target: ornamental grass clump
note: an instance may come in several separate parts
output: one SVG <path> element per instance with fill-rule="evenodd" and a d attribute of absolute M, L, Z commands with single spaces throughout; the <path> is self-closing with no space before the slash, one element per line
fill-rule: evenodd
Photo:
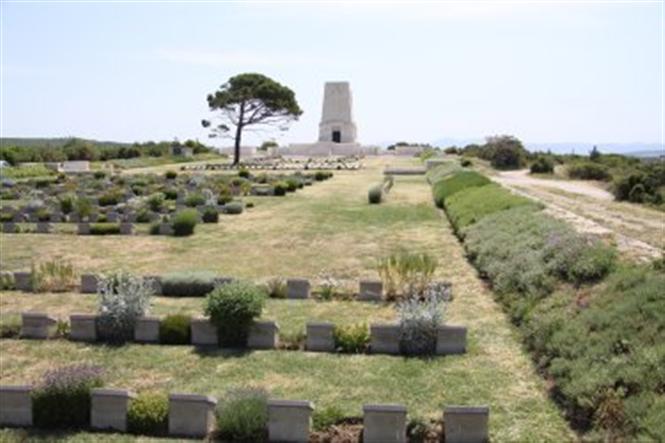
<path fill-rule="evenodd" d="M 132 339 L 135 323 L 137 319 L 146 315 L 149 310 L 151 298 L 154 292 L 152 280 L 141 278 L 125 272 L 121 272 L 100 278 L 97 291 L 99 298 L 98 319 L 97 326 L 99 335 L 102 339 L 112 343 L 123 343 Z"/>
<path fill-rule="evenodd" d="M 347 353 L 364 353 L 368 350 L 370 342 L 370 334 L 368 325 L 364 323 L 358 323 L 358 324 L 342 326 L 335 326 L 333 332 L 335 346 L 336 352 Z"/>
<path fill-rule="evenodd" d="M 31 273 L 33 291 L 38 292 L 65 292 L 73 290 L 78 284 L 78 274 L 75 268 L 70 262 L 58 258 L 56 259 L 39 263 L 33 263 Z"/>
<path fill-rule="evenodd" d="M 209 316 L 212 322 L 218 329 L 220 344 L 227 346 L 245 346 L 250 328 L 255 318 L 260 316 L 265 304 L 266 294 L 261 288 L 249 282 L 241 281 L 235 281 L 219 286 L 207 296 L 204 311 L 205 315 Z"/>
<path fill-rule="evenodd" d="M 236 442 L 262 442 L 267 440 L 267 434 L 268 412 L 267 408 L 268 394 L 265 390 L 254 388 L 246 389 L 230 389 L 219 402 L 216 409 L 217 426 L 221 440 Z"/>
<path fill-rule="evenodd" d="M 430 355 L 434 354 L 436 348 L 437 332 L 438 327 L 443 323 L 445 311 L 445 304 L 443 295 L 432 290 L 423 300 L 412 298 L 400 302 L 396 307 L 399 319 L 400 331 L 400 351 L 406 355 Z"/>
<path fill-rule="evenodd" d="M 388 300 L 397 300 L 412 297 L 417 297 L 422 295 L 430 283 L 438 264 L 437 259 L 426 253 L 413 253 L 402 251 L 379 260 L 377 266 L 377 271 L 383 283 L 386 296 Z"/>
<path fill-rule="evenodd" d="M 104 371 L 101 367 L 84 364 L 78 364 L 49 370 L 44 373 L 41 383 L 32 391 L 33 419 L 35 426 L 42 428 L 81 428 L 89 425 L 91 402 L 90 394 L 93 388 L 101 387 L 103 383 L 102 376 Z"/>

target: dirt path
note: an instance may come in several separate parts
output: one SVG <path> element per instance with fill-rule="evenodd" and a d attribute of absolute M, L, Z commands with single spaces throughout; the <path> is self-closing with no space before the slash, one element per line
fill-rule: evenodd
<path fill-rule="evenodd" d="M 665 248 L 665 213 L 635 204 L 614 201 L 613 196 L 593 182 L 547 179 L 528 176 L 528 170 L 501 172 L 491 178 L 523 195 L 542 202 L 547 205 L 546 211 L 558 218 L 568 221 L 580 231 L 604 236 L 614 240 L 622 254 L 630 258 L 641 260 L 648 260 L 662 255 Z"/>

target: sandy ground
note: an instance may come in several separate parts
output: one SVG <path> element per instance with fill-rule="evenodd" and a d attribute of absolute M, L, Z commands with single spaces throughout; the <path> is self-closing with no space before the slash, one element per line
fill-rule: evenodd
<path fill-rule="evenodd" d="M 614 201 L 613 195 L 601 187 L 599 183 L 584 181 L 547 179 L 529 176 L 528 170 L 499 172 L 492 179 L 512 189 L 516 192 L 544 203 L 547 207 L 546 211 L 555 217 L 566 220 L 580 231 L 607 237 L 615 241 L 620 251 L 627 257 L 641 261 L 653 259 L 663 254 L 665 246 L 665 213 L 640 205 Z"/>

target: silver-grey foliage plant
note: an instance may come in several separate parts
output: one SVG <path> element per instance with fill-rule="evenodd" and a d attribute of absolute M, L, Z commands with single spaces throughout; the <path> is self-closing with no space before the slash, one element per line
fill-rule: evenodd
<path fill-rule="evenodd" d="M 436 347 L 437 331 L 438 327 L 443 324 L 445 313 L 446 301 L 450 296 L 450 286 L 431 287 L 423 298 L 411 297 L 396 305 L 400 327 L 400 344 L 401 352 L 408 355 L 429 355 L 434 353 Z"/>
<path fill-rule="evenodd" d="M 136 319 L 145 315 L 149 312 L 151 296 L 154 292 L 154 286 L 152 280 L 135 276 L 126 272 L 120 272 L 115 274 L 100 278 L 97 291 L 99 297 L 98 320 L 98 327 L 101 338 L 111 342 L 123 342 L 129 340 L 133 337 L 133 332 Z"/>

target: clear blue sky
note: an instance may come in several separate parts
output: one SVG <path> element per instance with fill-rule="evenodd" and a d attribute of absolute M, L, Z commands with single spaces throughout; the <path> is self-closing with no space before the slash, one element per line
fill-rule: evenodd
<path fill-rule="evenodd" d="M 325 80 L 349 80 L 352 87 L 360 141 L 367 143 L 401 140 L 429 141 L 444 137 L 468 138 L 508 132 L 528 141 L 637 142 L 662 142 L 663 44 L 662 3 L 526 3 L 356 4 L 346 2 L 311 5 L 300 3 L 213 4 L 209 3 L 57 3 L 2 3 L 2 136 L 78 136 L 108 140 L 131 141 L 196 138 L 208 140 L 199 120 L 210 116 L 204 98 L 233 74 L 250 71 L 265 73 L 292 88 L 306 114 L 277 140 L 306 142 L 316 140 Z M 256 142 L 278 134 L 265 133 L 247 141 Z"/>

